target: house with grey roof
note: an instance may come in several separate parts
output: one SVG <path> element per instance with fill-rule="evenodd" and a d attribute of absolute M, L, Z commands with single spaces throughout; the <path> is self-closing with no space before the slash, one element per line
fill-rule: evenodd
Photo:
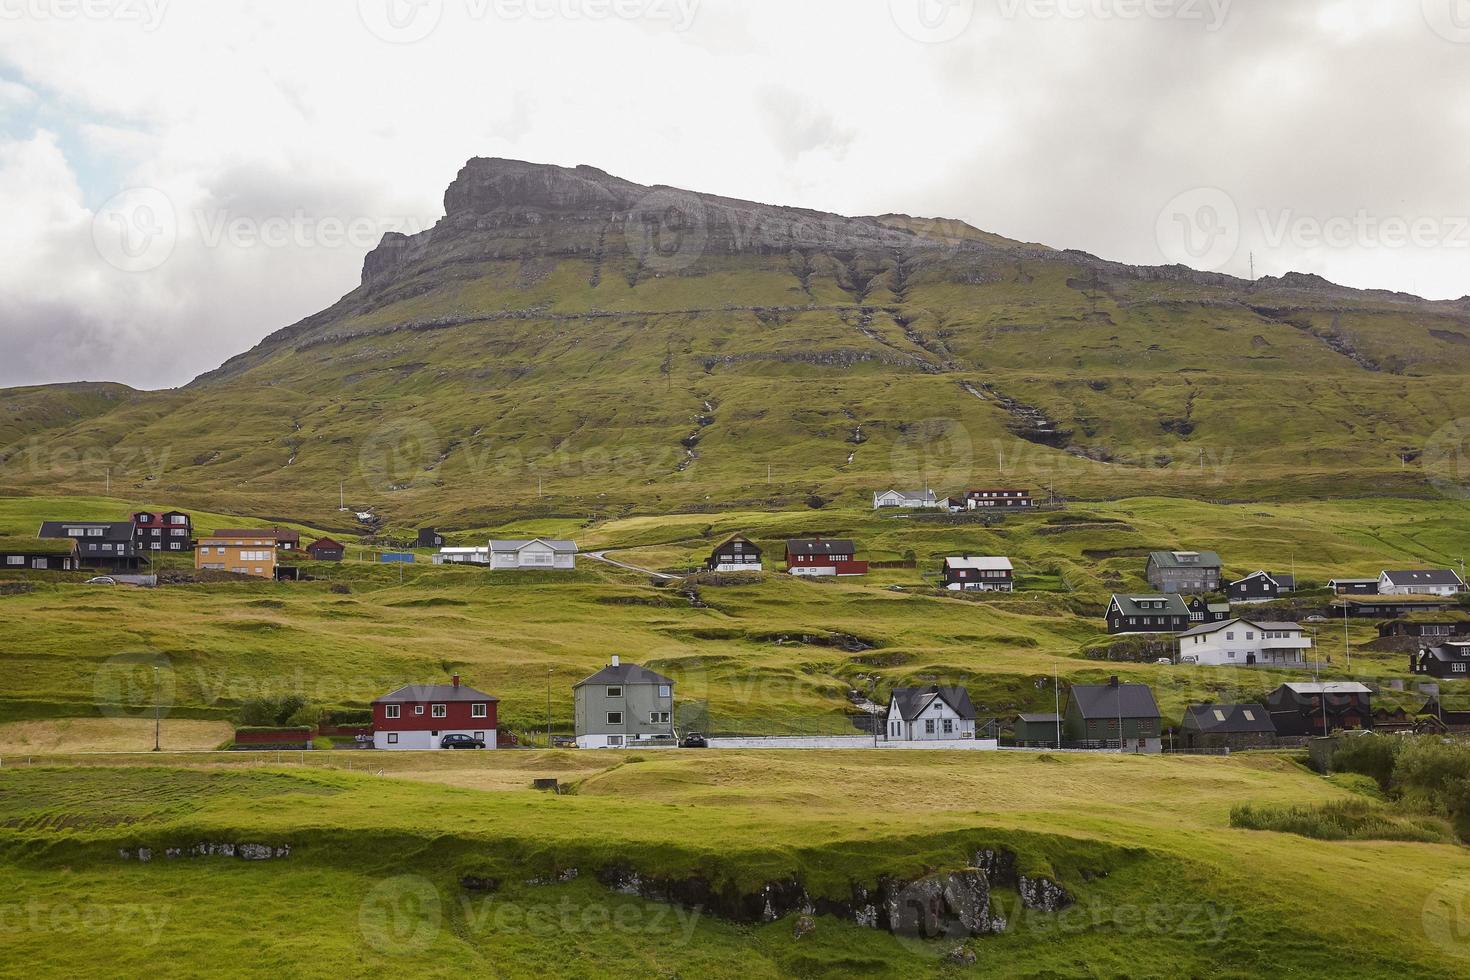
<path fill-rule="evenodd" d="M 1182 597 L 1176 594 L 1152 595 L 1134 595 L 1114 594 L 1110 599 L 1106 614 L 1107 628 L 1110 634 L 1160 633 L 1178 633 L 1190 628 L 1191 610 Z"/>
<path fill-rule="evenodd" d="M 1431 676 L 1442 679 L 1470 679 L 1470 638 L 1448 639 L 1436 645 L 1424 645 L 1410 657 L 1410 671 L 1415 674 Z"/>
<path fill-rule="evenodd" d="M 1196 704 L 1187 706 L 1180 730 L 1180 737 L 1187 749 L 1227 749 L 1270 748 L 1276 744 L 1277 738 L 1275 726 L 1267 709 L 1258 703 L 1238 704 Z"/>
<path fill-rule="evenodd" d="M 575 557 L 578 551 L 575 542 L 568 540 L 535 538 L 531 539 L 491 539 L 489 543 L 489 564 L 492 569 L 560 569 L 569 570 L 575 568 Z"/>
<path fill-rule="evenodd" d="M 1195 593 L 1214 592 L 1220 589 L 1222 574 L 1222 564 L 1218 554 L 1211 551 L 1155 551 L 1150 554 L 1146 567 L 1146 577 L 1151 588 L 1166 593 Z"/>
<path fill-rule="evenodd" d="M 86 521 L 46 521 L 40 526 L 37 537 L 44 540 L 69 540 L 75 543 L 75 563 L 78 567 L 99 569 L 116 572 L 129 572 L 138 570 L 142 556 L 137 547 L 134 522 Z"/>
<path fill-rule="evenodd" d="M 575 737 L 578 748 L 611 748 L 632 747 L 641 744 L 673 744 L 675 736 L 673 722 L 673 679 L 634 664 L 623 664 L 619 656 L 613 656 L 609 664 L 574 686 Z"/>
<path fill-rule="evenodd" d="M 1237 618 L 1221 622 L 1205 623 L 1186 630 L 1179 635 L 1179 653 L 1181 662 L 1194 663 L 1204 666 L 1251 666 L 1300 667 L 1305 664 L 1306 652 L 1312 649 L 1313 643 L 1302 626 L 1294 622 L 1276 622 Z"/>
<path fill-rule="evenodd" d="M 932 489 L 906 491 L 890 489 L 882 492 L 874 492 L 873 497 L 873 510 L 889 508 L 926 509 L 938 509 L 942 503 Z"/>
<path fill-rule="evenodd" d="M 1454 596 L 1465 591 L 1465 584 L 1457 573 L 1449 569 L 1421 569 L 1413 570 L 1381 571 L 1378 583 L 1378 595 L 1390 596 L 1425 595 Z"/>
<path fill-rule="evenodd" d="M 927 687 L 897 688 L 892 691 L 885 715 L 884 741 L 894 742 L 975 738 L 976 715 L 966 687 L 932 685 Z"/>
<path fill-rule="evenodd" d="M 1064 740 L 1071 743 L 1084 743 L 1102 748 L 1120 749 L 1125 752 L 1157 753 L 1162 751 L 1161 730 L 1161 715 L 1151 690 L 1146 684 L 1121 683 L 1115 675 L 1105 684 L 1094 685 L 1078 684 L 1070 687 L 1063 723 Z"/>
<path fill-rule="evenodd" d="M 1017 746 L 1026 747 L 1060 746 L 1062 736 L 1061 723 L 1062 716 L 1054 712 L 1044 713 L 1022 713 L 1017 715 L 1012 727 L 1014 740 Z"/>
<path fill-rule="evenodd" d="M 1282 685 L 1268 695 L 1265 703 L 1280 736 L 1301 736 L 1330 734 L 1333 729 L 1350 730 L 1373 728 L 1372 689 L 1358 682 L 1290 682 Z"/>
<path fill-rule="evenodd" d="M 1294 575 L 1257 570 L 1249 575 L 1227 584 L 1226 591 L 1231 603 L 1256 603 L 1274 600 L 1294 592 L 1296 587 Z"/>

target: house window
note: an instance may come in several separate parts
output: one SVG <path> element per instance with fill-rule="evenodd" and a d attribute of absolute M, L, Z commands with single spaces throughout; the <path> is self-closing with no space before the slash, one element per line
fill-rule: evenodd
<path fill-rule="evenodd" d="M 931 719 L 925 720 L 925 730 L 926 734 L 934 734 L 936 730 L 935 720 Z"/>
<path fill-rule="evenodd" d="M 401 709 L 400 705 L 394 704 L 385 705 L 385 718 L 392 719 L 396 719 L 400 718 L 400 713 Z"/>
<path fill-rule="evenodd" d="M 414 710 L 414 714 L 417 716 L 422 716 L 424 713 L 424 705 L 415 705 Z"/>
<path fill-rule="evenodd" d="M 21 555 L 11 555 L 7 557 L 7 565 L 18 566 L 23 566 L 25 562 L 25 557 Z"/>
<path fill-rule="evenodd" d="M 488 718 L 488 709 L 487 704 L 481 703 L 472 704 L 472 718 Z"/>
<path fill-rule="evenodd" d="M 387 733 L 387 744 L 398 744 L 399 737 L 397 733 Z"/>
<path fill-rule="evenodd" d="M 447 718 L 447 704 L 433 704 L 432 707 L 431 717 L 436 718 Z"/>
<path fill-rule="evenodd" d="M 607 739 L 607 743 L 609 747 L 619 747 L 623 745 L 625 739 L 620 735 L 610 735 Z"/>
<path fill-rule="evenodd" d="M 670 713 L 666 712 L 650 712 L 650 723 L 655 724 L 667 724 L 670 720 Z"/>
<path fill-rule="evenodd" d="M 607 724 L 610 725 L 619 725 L 623 724 L 623 712 L 609 712 L 606 714 Z"/>
<path fill-rule="evenodd" d="M 1470 666 L 1465 663 L 1456 663 L 1452 665 L 1452 671 L 1458 673 L 1467 673 L 1467 666 Z"/>
<path fill-rule="evenodd" d="M 607 688 L 607 698 L 619 698 L 623 696 L 623 689 L 619 686 L 611 686 Z"/>
<path fill-rule="evenodd" d="M 658 696 L 661 698 L 666 698 L 671 697 L 671 685 L 660 685 L 658 689 Z"/>
<path fill-rule="evenodd" d="M 954 730 L 953 720 L 949 719 L 944 719 L 942 725 L 942 729 L 945 734 L 952 734 Z"/>

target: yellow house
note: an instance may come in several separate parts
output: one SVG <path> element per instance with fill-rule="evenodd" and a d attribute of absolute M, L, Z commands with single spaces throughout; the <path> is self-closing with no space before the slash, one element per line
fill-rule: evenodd
<path fill-rule="evenodd" d="M 244 532 L 230 532 L 224 535 L 218 534 L 199 537 L 195 553 L 197 570 L 209 569 L 274 579 L 277 560 L 277 540 L 266 531 L 259 536 Z"/>

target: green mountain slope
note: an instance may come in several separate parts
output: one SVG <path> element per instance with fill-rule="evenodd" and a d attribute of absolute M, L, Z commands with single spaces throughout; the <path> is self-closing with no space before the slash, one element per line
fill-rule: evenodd
<path fill-rule="evenodd" d="M 1175 492 L 1214 499 L 1266 499 L 1330 493 L 1433 494 L 1420 458 L 1438 430 L 1470 412 L 1470 305 L 1346 289 L 1300 274 L 1252 283 L 1178 268 L 1137 268 L 996 237 L 958 223 L 893 215 L 856 219 L 632 184 L 596 170 L 473 159 L 446 192 L 446 218 L 419 236 L 390 235 L 365 259 L 362 285 L 330 308 L 280 331 L 180 391 L 139 398 L 48 433 L 46 442 L 74 446 L 87 466 L 22 440 L 0 466 L 0 485 L 14 492 L 96 492 L 102 458 L 119 486 L 231 512 L 328 518 L 344 483 L 349 504 L 395 521 L 435 520 L 450 526 L 479 526 L 536 508 L 582 513 L 712 506 L 776 506 L 897 485 L 1028 484 L 1075 497 Z"/>

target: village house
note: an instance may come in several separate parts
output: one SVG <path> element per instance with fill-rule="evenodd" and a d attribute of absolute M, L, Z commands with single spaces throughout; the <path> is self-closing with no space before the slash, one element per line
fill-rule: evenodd
<path fill-rule="evenodd" d="M 1353 617 L 1371 617 L 1381 619 L 1397 618 L 1422 613 L 1438 613 L 1455 607 L 1458 601 L 1456 597 L 1423 595 L 1390 596 L 1368 595 L 1344 595 L 1333 601 L 1333 608 Z"/>
<path fill-rule="evenodd" d="M 1221 561 L 1216 552 L 1175 551 L 1155 551 L 1150 554 L 1146 566 L 1146 577 L 1151 588 L 1166 593 L 1207 593 L 1219 591 L 1223 571 Z"/>
<path fill-rule="evenodd" d="M 1231 606 L 1229 602 L 1211 602 L 1206 597 L 1198 596 L 1191 596 L 1186 603 L 1190 616 L 1190 622 L 1194 624 L 1222 622 L 1230 618 Z"/>
<path fill-rule="evenodd" d="M 407 685 L 372 701 L 374 747 L 380 749 L 407 750 L 438 750 L 468 739 L 482 743 L 487 749 L 496 747 L 498 698 L 461 684 L 460 675 L 454 674 L 451 684 Z"/>
<path fill-rule="evenodd" d="M 491 569 L 545 569 L 570 570 L 575 568 L 575 558 L 578 551 L 575 542 L 568 540 L 535 538 L 537 539 L 493 539 L 488 543 Z"/>
<path fill-rule="evenodd" d="M 1180 595 L 1154 595 L 1132 596 L 1113 594 L 1110 599 L 1106 615 L 1108 633 L 1113 634 L 1158 633 L 1178 633 L 1190 628 L 1190 610 Z"/>
<path fill-rule="evenodd" d="M 1373 730 L 1380 734 L 1409 733 L 1415 732 L 1421 728 L 1420 720 L 1411 714 L 1401 706 L 1390 708 L 1379 706 L 1373 710 Z"/>
<path fill-rule="evenodd" d="M 316 561 L 341 562 L 345 556 L 345 545 L 328 537 L 322 537 L 312 542 L 306 549 L 309 556 Z"/>
<path fill-rule="evenodd" d="M 212 570 L 272 579 L 276 576 L 278 539 L 269 531 L 227 530 L 200 537 L 195 553 L 196 570 Z"/>
<path fill-rule="evenodd" d="M 745 536 L 736 534 L 729 537 L 715 547 L 706 562 L 706 569 L 715 572 L 759 572 L 763 570 L 762 551 L 755 543 Z"/>
<path fill-rule="evenodd" d="M 789 540 L 786 545 L 786 561 L 788 573 L 797 576 L 841 576 L 864 575 L 868 573 L 868 562 L 855 559 L 855 543 L 848 539 L 832 539 L 812 538 Z"/>
<path fill-rule="evenodd" d="M 1030 508 L 1034 506 L 1034 501 L 1030 490 L 1022 489 L 973 489 L 966 492 L 965 498 L 969 509 L 1016 508 Z"/>
<path fill-rule="evenodd" d="M 1441 697 L 1430 697 L 1419 711 L 1417 717 L 1422 722 L 1430 718 L 1434 719 L 1436 731 L 1452 733 L 1470 732 L 1470 709 L 1445 707 Z"/>
<path fill-rule="evenodd" d="M 433 564 L 465 564 L 488 565 L 490 561 L 490 549 L 486 547 L 444 547 L 431 559 Z"/>
<path fill-rule="evenodd" d="M 141 562 L 132 522 L 46 521 L 40 527 L 37 537 L 44 540 L 67 540 L 75 543 L 74 557 L 78 567 L 124 573 L 137 571 Z"/>
<path fill-rule="evenodd" d="M 1435 645 L 1423 645 L 1410 659 L 1410 671 L 1415 674 L 1431 676 L 1442 679 L 1470 679 L 1470 638 L 1460 640 L 1447 640 Z"/>
<path fill-rule="evenodd" d="M 1334 578 L 1329 581 L 1328 586 L 1331 591 L 1338 595 L 1378 595 L 1379 579 L 1357 578 Z"/>
<path fill-rule="evenodd" d="M 1073 685 L 1069 690 L 1063 726 L 1065 740 L 1069 743 L 1094 743 L 1104 748 L 1120 748 L 1126 752 L 1158 753 L 1162 751 L 1160 712 L 1150 688 L 1145 684 L 1121 683 L 1115 675 L 1105 685 Z"/>
<path fill-rule="evenodd" d="M 934 491 L 927 489 L 920 491 L 910 491 L 890 490 L 873 493 L 873 510 L 888 508 L 923 509 L 936 509 L 940 507 L 940 503 Z"/>
<path fill-rule="evenodd" d="M 1358 682 L 1299 682 L 1283 684 L 1268 695 L 1265 703 L 1279 736 L 1299 736 L 1324 735 L 1336 730 L 1372 729 L 1372 690 Z"/>
<path fill-rule="evenodd" d="M 1180 737 L 1187 749 L 1223 749 L 1238 750 L 1273 747 L 1277 740 L 1276 729 L 1266 708 L 1258 703 L 1242 704 L 1199 704 L 1187 706 L 1180 728 Z"/>
<path fill-rule="evenodd" d="M 446 538 L 433 527 L 418 528 L 416 548 L 442 548 L 446 542 Z"/>
<path fill-rule="evenodd" d="M 1449 569 L 1382 571 L 1378 581 L 1378 594 L 1384 596 L 1404 596 L 1417 595 L 1440 596 L 1455 596 L 1465 590 L 1465 585 L 1457 573 Z"/>
<path fill-rule="evenodd" d="M 1295 591 L 1295 579 L 1294 575 L 1274 574 L 1261 570 L 1229 583 L 1226 590 L 1228 598 L 1234 603 L 1256 603 L 1274 600 L 1291 593 Z"/>
<path fill-rule="evenodd" d="M 190 515 L 181 511 L 152 512 L 140 511 L 132 515 L 136 548 L 140 551 L 159 551 L 180 552 L 193 550 L 193 530 Z"/>
<path fill-rule="evenodd" d="M 578 748 L 615 748 L 635 746 L 641 742 L 669 743 L 674 739 L 673 714 L 673 681 L 667 677 L 634 664 L 622 664 L 619 656 L 613 656 L 609 665 L 574 685 L 575 738 Z"/>
<path fill-rule="evenodd" d="M 1312 641 L 1302 626 L 1293 622 L 1276 622 L 1233 619 L 1223 622 L 1202 624 L 1179 634 L 1179 650 L 1181 661 L 1207 666 L 1246 666 L 1299 667 L 1305 664 L 1305 652 L 1312 648 Z"/>
<path fill-rule="evenodd" d="M 74 539 L 32 539 L 16 537 L 0 537 L 0 570 L 72 571 L 80 567 L 76 555 L 77 546 Z"/>
<path fill-rule="evenodd" d="M 1012 592 L 1014 588 L 1013 565 L 1007 557 L 947 557 L 942 568 L 942 584 L 945 589 L 955 591 L 987 591 Z"/>
<path fill-rule="evenodd" d="M 1470 636 L 1470 620 L 1456 621 L 1431 621 L 1391 620 L 1380 624 L 1378 630 L 1380 638 L 1399 637 L 1408 637 L 1428 639 Z"/>
<path fill-rule="evenodd" d="M 976 715 L 966 688 L 955 686 L 930 686 L 926 687 L 897 688 L 892 691 L 885 715 L 884 741 L 891 742 L 934 740 L 974 739 Z"/>

